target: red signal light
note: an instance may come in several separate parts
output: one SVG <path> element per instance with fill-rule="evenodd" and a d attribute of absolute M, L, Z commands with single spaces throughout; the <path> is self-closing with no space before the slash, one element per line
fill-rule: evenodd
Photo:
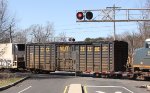
<path fill-rule="evenodd" d="M 84 16 L 83 13 L 84 12 L 78 12 L 76 15 L 77 19 L 82 20 Z"/>

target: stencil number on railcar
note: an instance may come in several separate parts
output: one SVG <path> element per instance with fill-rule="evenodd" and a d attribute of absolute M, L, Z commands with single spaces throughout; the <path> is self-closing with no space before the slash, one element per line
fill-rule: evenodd
<path fill-rule="evenodd" d="M 97 52 L 100 51 L 100 47 L 95 47 L 94 50 L 95 51 Z M 86 50 L 85 47 L 80 47 L 80 51 L 85 51 Z M 87 47 L 87 51 L 92 51 L 92 47 Z"/>
<path fill-rule="evenodd" d="M 46 52 L 49 52 L 50 50 L 50 48 L 46 48 Z"/>
<path fill-rule="evenodd" d="M 69 46 L 60 46 L 59 48 L 61 52 L 65 52 L 69 51 Z"/>
<path fill-rule="evenodd" d="M 85 51 L 85 47 L 80 47 L 80 51 Z"/>
<path fill-rule="evenodd" d="M 108 47 L 107 46 L 103 46 L 102 49 L 103 51 L 107 51 L 108 49 Z"/>
<path fill-rule="evenodd" d="M 44 50 L 44 47 L 40 48 L 41 52 L 43 52 Z M 48 52 L 50 51 L 50 48 L 46 48 L 46 50 L 45 51 Z"/>
<path fill-rule="evenodd" d="M 87 51 L 92 51 L 92 47 L 87 47 Z"/>
<path fill-rule="evenodd" d="M 45 51 L 44 50 L 43 46 L 42 48 L 40 48 L 41 51 Z"/>
<path fill-rule="evenodd" d="M 101 51 L 100 50 L 100 47 L 95 47 L 94 51 L 97 52 Z"/>

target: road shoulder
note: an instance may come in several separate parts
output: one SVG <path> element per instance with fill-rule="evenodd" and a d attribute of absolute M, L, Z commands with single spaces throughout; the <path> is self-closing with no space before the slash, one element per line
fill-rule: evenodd
<path fill-rule="evenodd" d="M 25 80 L 29 78 L 29 76 L 28 76 L 26 77 L 25 77 L 15 82 L 8 85 L 6 85 L 2 87 L 0 87 L 0 91 L 7 89 L 18 84 L 19 83 L 20 83 Z"/>

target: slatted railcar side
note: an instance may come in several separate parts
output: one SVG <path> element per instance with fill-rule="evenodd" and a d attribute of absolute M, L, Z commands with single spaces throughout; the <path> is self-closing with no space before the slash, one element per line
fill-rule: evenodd
<path fill-rule="evenodd" d="M 127 62 L 128 52 L 128 45 L 126 42 L 120 41 L 115 41 L 111 42 L 107 41 L 102 41 L 100 42 L 56 42 L 45 44 L 27 44 L 27 49 L 26 47 L 27 52 L 26 56 L 27 60 L 27 67 L 31 69 L 37 69 L 49 71 L 57 71 L 55 70 L 62 71 L 71 71 L 90 72 L 101 72 L 99 73 L 108 72 L 121 72 L 125 71 L 126 67 L 125 66 Z"/>
<path fill-rule="evenodd" d="M 56 64 L 55 63 L 55 46 L 52 44 L 27 44 L 26 47 L 26 58 L 27 68 L 29 68 L 31 70 L 40 70 L 51 71 L 55 71 Z"/>

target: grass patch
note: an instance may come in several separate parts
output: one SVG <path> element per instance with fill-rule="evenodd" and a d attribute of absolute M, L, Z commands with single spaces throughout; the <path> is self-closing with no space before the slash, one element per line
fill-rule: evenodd
<path fill-rule="evenodd" d="M 17 81 L 23 78 L 19 77 L 15 77 L 17 78 L 10 78 L 4 79 L 0 79 L 0 87 L 8 85 Z"/>

